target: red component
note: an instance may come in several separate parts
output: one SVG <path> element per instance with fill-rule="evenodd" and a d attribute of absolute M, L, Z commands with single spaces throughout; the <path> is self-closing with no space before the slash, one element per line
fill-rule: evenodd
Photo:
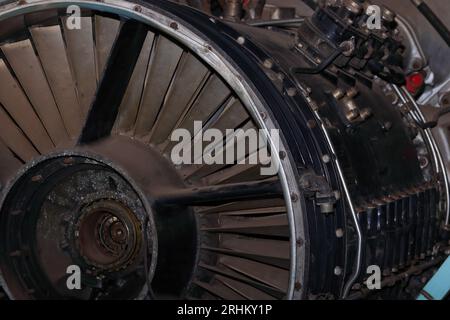
<path fill-rule="evenodd" d="M 425 77 L 423 73 L 421 72 L 416 72 L 411 74 L 406 77 L 406 87 L 409 92 L 413 95 L 417 95 L 418 94 L 423 90 L 425 83 Z"/>

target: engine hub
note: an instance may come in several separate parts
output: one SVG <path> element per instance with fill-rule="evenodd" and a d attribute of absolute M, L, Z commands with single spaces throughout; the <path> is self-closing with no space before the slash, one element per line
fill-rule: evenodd
<path fill-rule="evenodd" d="M 414 101 L 403 89 L 402 44 L 396 36 L 396 26 L 385 20 L 381 32 L 364 28 L 367 15 L 334 2 L 318 9 L 312 19 L 302 19 L 296 28 L 279 26 L 268 29 L 218 19 L 168 1 L 81 0 L 74 3 L 80 7 L 80 28 L 74 28 L 68 0 L 38 0 L 27 3 L 15 2 L 0 7 L 0 183 L 10 186 L 2 190 L 0 229 L 0 275 L 11 298 L 127 298 L 266 299 L 341 298 L 365 296 L 366 269 L 373 265 L 379 266 L 387 277 L 383 283 L 394 284 L 411 274 L 411 268 L 429 268 L 429 261 L 438 261 L 446 238 L 442 226 L 443 216 L 450 216 L 448 182 L 439 152 L 430 133 L 421 126 L 423 116 Z M 83 272 L 83 291 L 69 291 L 65 285 L 67 265 L 78 264 Z M 277 172 L 262 174 L 265 164 L 252 162 L 262 152 L 270 155 Z M 235 150 L 240 156 L 231 162 L 205 162 Z M 177 149 L 193 151 L 186 161 L 173 160 L 173 151 Z M 250 143 L 250 132 L 271 136 L 263 143 Z M 174 135 L 188 137 L 182 142 L 173 140 Z"/>

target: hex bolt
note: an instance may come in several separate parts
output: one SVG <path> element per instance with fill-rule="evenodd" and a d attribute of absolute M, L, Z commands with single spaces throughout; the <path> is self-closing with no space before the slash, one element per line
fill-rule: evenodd
<path fill-rule="evenodd" d="M 350 41 L 345 41 L 340 44 L 340 48 L 342 49 L 343 55 L 347 56 L 347 57 L 352 55 L 355 49 L 355 45 L 353 41 L 349 40 Z"/>
<path fill-rule="evenodd" d="M 367 118 L 371 117 L 372 113 L 371 109 L 367 108 L 364 108 L 360 113 L 360 117 L 364 120 L 369 119 Z"/>
<path fill-rule="evenodd" d="M 43 179 L 42 175 L 36 175 L 32 177 L 31 180 L 33 182 L 38 182 L 42 180 Z"/>
<path fill-rule="evenodd" d="M 288 95 L 288 96 L 293 97 L 297 95 L 297 89 L 295 88 L 290 88 L 286 91 Z"/>
<path fill-rule="evenodd" d="M 357 111 L 355 110 L 351 110 L 346 113 L 346 117 L 349 121 L 353 121 L 357 119 L 359 115 Z"/>
<path fill-rule="evenodd" d="M 344 93 L 342 89 L 339 88 L 335 90 L 332 93 L 333 97 L 337 100 L 339 100 L 343 98 L 344 97 Z"/>
<path fill-rule="evenodd" d="M 382 16 L 383 20 L 387 21 L 388 22 L 393 22 L 395 20 L 396 14 L 392 11 L 387 8 L 384 8 L 383 11 Z"/>
<path fill-rule="evenodd" d="M 269 59 L 266 59 L 263 63 L 264 67 L 268 69 L 272 69 L 273 67 L 273 61 Z"/>
<path fill-rule="evenodd" d="M 323 203 L 321 204 L 320 205 L 320 209 L 321 213 L 325 214 L 329 214 L 334 212 L 334 204 L 332 203 Z"/>
<path fill-rule="evenodd" d="M 349 98 L 353 98 L 355 97 L 359 94 L 358 90 L 354 87 L 350 88 L 349 91 L 348 89 L 346 94 Z"/>
<path fill-rule="evenodd" d="M 419 156 L 419 161 L 421 169 L 425 169 L 429 165 L 429 161 L 427 157 L 423 156 Z"/>
<path fill-rule="evenodd" d="M 356 1 L 350 0 L 352 1 L 347 1 L 345 6 L 347 10 L 355 14 L 359 14 L 363 8 L 362 4 Z"/>

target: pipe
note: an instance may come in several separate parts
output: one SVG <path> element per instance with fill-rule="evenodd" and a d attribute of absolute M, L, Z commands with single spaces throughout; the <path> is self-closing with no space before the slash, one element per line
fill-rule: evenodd
<path fill-rule="evenodd" d="M 412 2 L 427 20 L 434 28 L 439 34 L 442 38 L 447 44 L 450 48 L 450 31 L 434 12 L 432 10 L 423 0 L 411 0 Z"/>
<path fill-rule="evenodd" d="M 247 24 L 251 26 L 259 27 L 276 26 L 280 26 L 293 25 L 305 22 L 305 18 L 292 18 L 294 19 L 290 19 L 270 20 L 264 20 L 248 22 Z"/>

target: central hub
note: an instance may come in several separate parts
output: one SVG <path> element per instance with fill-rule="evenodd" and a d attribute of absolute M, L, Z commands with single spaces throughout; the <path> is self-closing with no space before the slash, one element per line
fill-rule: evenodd
<path fill-rule="evenodd" d="M 75 236 L 77 247 L 81 255 L 87 263 L 101 269 L 111 270 L 125 266 L 132 262 L 133 260 L 140 251 L 142 244 L 142 227 L 132 210 L 121 203 L 114 200 L 103 200 L 89 205 L 82 209 L 82 213 L 77 224 Z"/>
<path fill-rule="evenodd" d="M 195 215 L 189 208 L 177 207 L 152 207 L 152 199 L 157 199 L 161 191 L 183 189 L 184 185 L 173 165 L 158 152 L 151 148 L 124 137 L 117 137 L 69 151 L 41 158 L 23 169 L 8 189 L 0 211 L 0 253 L 0 269 L 7 282 L 9 292 L 16 298 L 58 299 L 62 298 L 89 299 L 131 299 L 162 296 L 178 298 L 185 292 L 194 271 L 198 251 L 197 223 Z M 78 266 L 82 274 L 82 290 L 71 290 L 67 288 L 68 268 L 74 265 Z"/>

